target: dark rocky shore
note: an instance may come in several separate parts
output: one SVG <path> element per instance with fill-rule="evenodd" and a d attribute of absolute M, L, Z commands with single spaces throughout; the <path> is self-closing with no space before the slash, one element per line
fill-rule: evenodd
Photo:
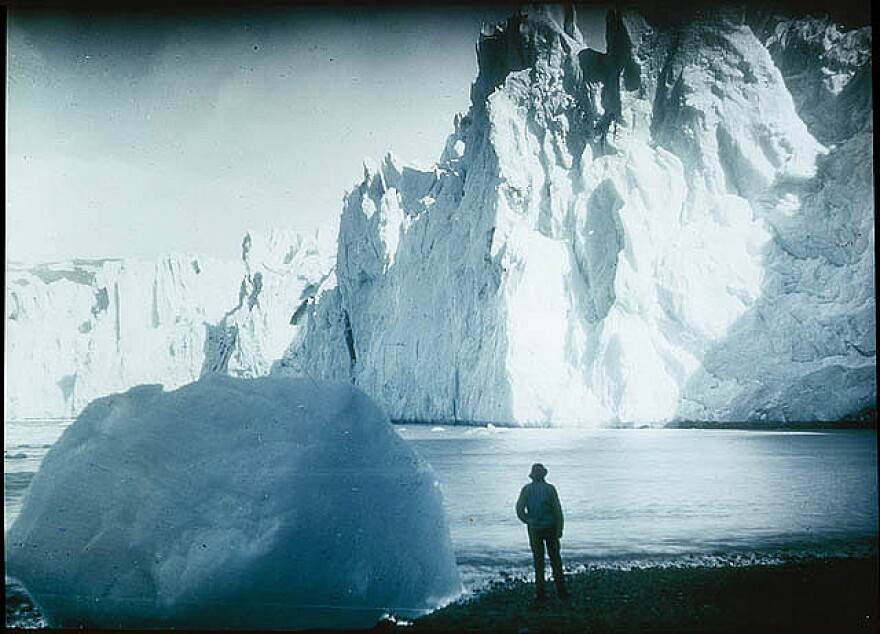
<path fill-rule="evenodd" d="M 738 567 L 655 568 L 632 570 L 599 570 L 568 576 L 568 584 L 573 596 L 569 604 L 553 598 L 541 609 L 533 609 L 534 584 L 518 581 L 499 584 L 475 598 L 450 605 L 415 622 L 414 630 L 430 632 L 441 631 L 572 632 L 878 632 L 878 558 L 874 557 L 823 559 L 781 564 Z"/>
<path fill-rule="evenodd" d="M 388 620 L 381 623 L 373 631 L 466 632 L 577 632 L 621 634 L 631 632 L 722 632 L 726 633 L 759 632 L 819 632 L 831 634 L 854 632 L 880 632 L 878 607 L 878 561 L 878 557 L 819 559 L 781 564 L 728 567 L 653 568 L 628 570 L 595 570 L 566 577 L 573 599 L 566 604 L 553 596 L 542 609 L 533 609 L 534 584 L 521 581 L 499 582 L 479 596 L 453 604 L 413 622 Z M 39 622 L 21 623 L 26 628 L 42 626 Z M 32 629 L 6 628 L 17 633 Z M 7 625 L 11 608 L 7 602 Z"/>

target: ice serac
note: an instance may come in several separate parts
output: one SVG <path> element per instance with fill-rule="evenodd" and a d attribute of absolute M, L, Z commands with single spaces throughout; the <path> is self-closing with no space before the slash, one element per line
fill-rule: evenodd
<path fill-rule="evenodd" d="M 6 415 L 8 419 L 74 417 L 93 399 L 143 383 L 159 383 L 171 388 L 193 381 L 204 373 L 217 371 L 243 376 L 265 375 L 297 331 L 294 313 L 332 270 L 335 254 L 334 233 L 324 230 L 311 235 L 277 231 L 268 235 L 248 234 L 249 251 L 239 262 L 194 255 L 173 255 L 151 260 L 82 260 L 34 266 L 7 265 L 6 294 Z"/>
<path fill-rule="evenodd" d="M 306 307 L 333 271 L 336 230 L 324 228 L 312 233 L 305 233 L 272 229 L 264 236 L 248 231 L 242 242 L 242 263 L 244 270 L 238 290 L 237 303 L 216 323 L 208 326 L 208 336 L 201 374 L 217 372 L 244 377 L 260 376 L 269 373 L 273 362 L 280 358 L 297 331 Z"/>
<path fill-rule="evenodd" d="M 828 145 L 825 153 L 818 158 L 816 177 L 808 181 L 779 184 L 759 209 L 775 235 L 765 255 L 766 268 L 762 297 L 729 334 L 722 345 L 716 345 L 705 358 L 703 373 L 694 378 L 694 392 L 730 395 L 722 399 L 731 418 L 752 411 L 754 417 L 772 420 L 833 420 L 876 404 L 876 341 L 874 259 L 873 130 L 871 79 L 871 33 L 868 27 L 841 33 L 840 28 L 827 20 L 777 20 L 765 42 L 793 96 L 798 111 L 816 137 Z M 803 63 L 815 59 L 815 66 Z"/>
<path fill-rule="evenodd" d="M 406 167 L 392 155 L 365 171 L 364 181 L 346 196 L 339 234 L 336 279 L 308 309 L 307 323 L 275 370 L 316 377 L 350 378 L 400 419 L 485 421 L 526 424 L 660 423 L 677 420 L 832 420 L 875 404 L 874 257 L 869 31 L 823 38 L 809 22 L 779 20 L 752 27 L 741 10 L 684 11 L 672 21 L 612 10 L 606 15 L 606 52 L 591 50 L 582 41 L 572 10 L 540 6 L 524 9 L 501 26 L 483 29 L 478 49 L 479 73 L 472 87 L 470 112 L 458 116 L 439 162 L 431 171 Z M 847 123 L 808 104 L 812 82 L 832 60 L 844 60 L 830 85 Z M 799 37 L 828 54 L 803 60 L 806 70 L 792 68 L 785 51 Z"/>
<path fill-rule="evenodd" d="M 275 376 L 245 379 L 213 374 L 174 391 L 164 393 L 160 386 L 142 386 L 92 402 L 52 448 L 35 477 L 20 515 L 6 536 L 7 573 L 21 581 L 51 626 L 70 628 L 277 630 L 372 627 L 384 611 L 414 617 L 459 594 L 461 587 L 438 486 L 430 466 L 399 437 L 378 405 L 351 385 Z"/>

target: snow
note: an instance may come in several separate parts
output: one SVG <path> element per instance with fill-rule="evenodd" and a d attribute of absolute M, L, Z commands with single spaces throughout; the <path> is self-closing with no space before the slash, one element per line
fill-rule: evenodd
<path fill-rule="evenodd" d="M 287 629 L 326 627 L 371 627 L 385 611 L 410 617 L 437 606 L 461 591 L 438 488 L 431 468 L 397 434 L 376 404 L 352 386 L 273 376 L 246 380 L 214 374 L 167 393 L 158 386 L 142 386 L 92 402 L 49 452 L 6 539 L 7 573 L 21 581 L 53 627 Z"/>
<path fill-rule="evenodd" d="M 310 319 L 274 370 L 304 376 L 349 379 L 379 401 L 394 419 L 535 425 L 659 424 L 676 420 L 834 420 L 876 403 L 873 258 L 874 248 L 869 28 L 845 32 L 828 22 L 775 20 L 754 29 L 733 12 L 699 13 L 681 25 L 653 25 L 636 13 L 609 14 L 606 54 L 589 51 L 563 11 L 541 5 L 521 12 L 504 25 L 482 31 L 470 112 L 457 116 L 439 163 L 431 170 L 407 169 L 391 157 L 372 168 L 346 198 L 339 234 L 337 281 L 310 308 Z M 809 100 L 818 93 L 836 108 L 826 113 Z M 850 79 L 828 81 L 827 68 Z"/>

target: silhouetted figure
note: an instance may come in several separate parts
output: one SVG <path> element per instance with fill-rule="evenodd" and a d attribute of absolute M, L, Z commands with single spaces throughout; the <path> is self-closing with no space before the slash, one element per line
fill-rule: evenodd
<path fill-rule="evenodd" d="M 536 578 L 537 601 L 538 605 L 546 600 L 545 577 L 545 545 L 550 558 L 553 575 L 559 597 L 566 601 L 569 597 L 565 585 L 563 568 L 560 553 L 560 540 L 562 536 L 564 519 L 556 488 L 544 480 L 548 470 L 541 464 L 537 463 L 532 466 L 529 476 L 533 481 L 522 488 L 516 507 L 517 517 L 527 525 L 530 545 L 532 552 Z"/>

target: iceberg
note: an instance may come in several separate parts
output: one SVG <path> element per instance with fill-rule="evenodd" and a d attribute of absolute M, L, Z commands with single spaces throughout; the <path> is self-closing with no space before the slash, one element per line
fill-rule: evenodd
<path fill-rule="evenodd" d="M 608 11 L 605 53 L 588 48 L 577 28 L 572 8 L 526 7 L 502 25 L 482 29 L 470 110 L 454 118 L 454 129 L 437 164 L 428 171 L 404 165 L 391 153 L 346 195 L 339 233 L 335 279 L 307 309 L 302 325 L 274 372 L 351 381 L 381 403 L 393 419 L 531 425 L 662 424 L 675 421 L 835 420 L 876 405 L 876 374 L 870 29 L 847 32 L 827 23 L 779 18 L 760 21 L 740 9 L 684 10 L 672 21 L 648 12 Z"/>
<path fill-rule="evenodd" d="M 7 574 L 21 581 L 52 627 L 234 629 L 364 628 L 374 626 L 384 612 L 411 617 L 424 613 L 460 593 L 461 587 L 437 484 L 430 466 L 398 436 L 377 404 L 352 386 L 275 376 L 245 380 L 212 373 L 196 382 L 167 393 L 159 386 L 141 386 L 90 403 L 49 452 L 30 489 L 20 515 L 6 536 Z"/>

